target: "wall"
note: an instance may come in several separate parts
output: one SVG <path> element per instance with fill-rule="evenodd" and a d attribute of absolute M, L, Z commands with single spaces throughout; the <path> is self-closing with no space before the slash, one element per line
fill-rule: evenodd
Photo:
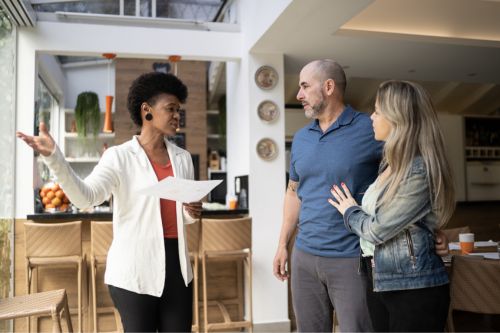
<path fill-rule="evenodd" d="M 97 62 L 88 62 L 90 63 L 69 67 L 64 67 L 64 71 L 67 81 L 67 92 L 64 105 L 65 108 L 74 109 L 76 105 L 78 94 L 85 91 L 92 91 L 98 94 L 101 112 L 105 112 L 105 95 L 115 95 L 115 66 L 114 62 L 111 64 L 109 72 L 109 79 L 110 83 L 108 89 L 108 64 L 103 61 Z"/>

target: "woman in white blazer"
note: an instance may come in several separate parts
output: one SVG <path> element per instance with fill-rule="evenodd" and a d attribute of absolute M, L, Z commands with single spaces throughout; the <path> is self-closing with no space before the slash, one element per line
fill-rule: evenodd
<path fill-rule="evenodd" d="M 82 209 L 98 205 L 113 195 L 113 240 L 108 254 L 105 280 L 115 305 L 119 312 L 126 332 L 149 332 L 160 331 L 190 332 L 192 320 L 192 272 L 187 248 L 185 224 L 192 223 L 201 216 L 201 202 L 181 203 L 150 196 L 137 194 L 138 190 L 155 183 L 168 176 L 194 179 L 194 169 L 190 153 L 169 142 L 166 137 L 175 135 L 179 122 L 179 108 L 187 97 L 187 87 L 174 75 L 154 72 L 141 75 L 133 82 L 128 95 L 128 108 L 133 122 L 141 129 L 140 134 L 120 145 L 111 147 L 104 152 L 99 162 L 89 176 L 82 180 L 73 171 L 47 130 L 45 124 L 41 123 L 39 136 L 31 136 L 18 132 L 17 136 L 41 154 L 43 160 L 53 173 L 73 204 Z"/>

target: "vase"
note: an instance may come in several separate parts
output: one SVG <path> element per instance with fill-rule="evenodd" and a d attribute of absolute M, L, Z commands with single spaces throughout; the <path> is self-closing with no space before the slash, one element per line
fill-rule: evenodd
<path fill-rule="evenodd" d="M 112 110 L 113 96 L 107 95 L 106 98 L 106 106 L 104 122 L 103 131 L 105 133 L 112 133 L 113 131 L 112 114 Z"/>

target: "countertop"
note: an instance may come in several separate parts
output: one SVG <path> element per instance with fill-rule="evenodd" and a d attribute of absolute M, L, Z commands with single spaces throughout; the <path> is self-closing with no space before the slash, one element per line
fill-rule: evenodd
<path fill-rule="evenodd" d="M 101 221 L 112 221 L 112 212 L 78 213 L 65 212 L 61 213 L 39 213 L 26 215 L 28 220 L 39 221 L 51 221 L 55 220 L 63 222 L 64 221 L 86 220 Z M 248 215 L 248 209 L 237 209 L 235 210 L 202 210 L 202 217 L 234 216 L 237 215 Z"/>

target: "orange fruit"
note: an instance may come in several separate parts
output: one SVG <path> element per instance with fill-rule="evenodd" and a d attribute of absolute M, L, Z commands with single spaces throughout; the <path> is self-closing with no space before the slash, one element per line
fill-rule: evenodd
<path fill-rule="evenodd" d="M 53 198 L 51 202 L 53 206 L 54 205 L 56 207 L 60 206 L 61 204 L 62 203 L 60 198 L 56 197 L 54 198 Z"/>
<path fill-rule="evenodd" d="M 58 191 L 59 189 L 60 191 L 60 188 L 59 183 L 58 185 L 57 183 L 53 185 L 51 189 L 54 193 Z"/>
<path fill-rule="evenodd" d="M 41 198 L 44 198 L 46 194 L 46 190 L 45 192 L 42 188 L 39 193 Z"/>
<path fill-rule="evenodd" d="M 59 189 L 59 191 L 58 189 L 55 193 L 55 196 L 60 199 L 62 199 L 65 195 L 63 191 Z"/>
<path fill-rule="evenodd" d="M 69 206 L 68 204 L 64 203 L 59 207 L 60 212 L 61 211 L 67 211 L 67 210 Z"/>
<path fill-rule="evenodd" d="M 51 200 L 55 197 L 55 193 L 51 190 L 50 190 L 46 193 L 46 197 L 50 200 Z"/>
<path fill-rule="evenodd" d="M 50 203 L 46 205 L 45 208 L 45 209 L 54 208 L 56 207 L 52 204 Z"/>
<path fill-rule="evenodd" d="M 44 197 L 42 198 L 42 202 L 45 206 L 46 205 L 52 201 L 47 197 Z"/>
<path fill-rule="evenodd" d="M 63 200 L 62 198 L 63 203 L 69 203 L 70 201 L 66 195 L 64 195 Z"/>

